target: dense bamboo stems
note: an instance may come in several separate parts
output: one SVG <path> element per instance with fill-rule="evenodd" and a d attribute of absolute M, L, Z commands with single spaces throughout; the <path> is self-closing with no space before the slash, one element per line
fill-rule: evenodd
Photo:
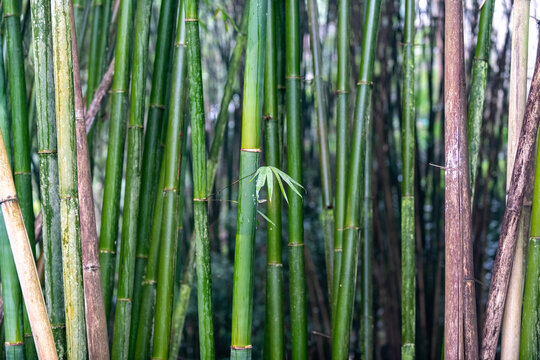
<path fill-rule="evenodd" d="M 8 235 L 6 230 L 3 216 L 0 216 L 0 250 L 3 255 L 0 258 L 0 271 L 2 278 L 2 287 L 3 309 L 4 317 L 3 326 L 5 354 L 8 359 L 17 359 L 24 358 L 23 334 L 22 321 L 22 296 L 19 284 L 14 261 L 9 242 Z M 7 98 L 7 84 L 4 75 L 4 66 L 2 53 L 0 55 L 0 129 L 3 134 L 3 140 L 6 147 L 7 155 L 10 161 L 12 160 L 11 151 L 10 124 L 8 115 Z M 0 33 L 0 49 L 3 49 L 3 35 Z"/>
<path fill-rule="evenodd" d="M 190 109 L 191 118 L 193 183 L 194 189 L 194 222 L 196 241 L 196 261 L 198 300 L 199 334 L 201 359 L 214 359 L 214 339 L 212 301 L 210 251 L 208 231 L 207 169 L 206 165 L 204 100 L 203 94 L 198 14 L 198 0 L 186 0 L 185 4 L 188 59 L 189 89 Z"/>
<path fill-rule="evenodd" d="M 248 14 L 249 6 L 244 5 L 239 31 L 236 38 L 235 46 L 231 55 L 227 72 L 227 77 L 220 105 L 220 109 L 215 126 L 214 137 L 208 156 L 207 169 L 207 177 L 208 187 L 207 191 L 210 193 L 215 182 L 215 175 L 216 175 L 219 156 L 222 145 L 226 127 L 229 116 L 229 105 L 233 95 L 234 85 L 238 76 L 239 67 L 246 40 L 246 34 L 248 23 Z"/>
<path fill-rule="evenodd" d="M 58 162 L 61 224 L 62 228 L 62 258 L 63 262 L 66 324 L 67 350 L 68 358 L 79 359 L 86 359 L 87 357 L 82 269 L 79 214 L 79 207 L 77 183 L 77 158 L 74 101 L 73 68 L 71 45 L 71 29 L 69 0 L 55 0 L 51 4 L 54 58 L 56 120 L 57 126 Z"/>
<path fill-rule="evenodd" d="M 363 179 L 365 163 L 366 135 L 372 133 L 367 131 L 366 127 L 368 120 L 371 98 L 374 61 L 379 21 L 381 0 L 370 0 L 367 4 L 364 29 L 362 41 L 362 49 L 360 70 L 354 118 L 354 126 L 352 136 L 352 152 L 350 151 L 350 163 L 347 176 L 347 198 L 353 200 L 347 202 L 344 224 L 343 245 L 343 251 L 338 296 L 333 333 L 332 354 L 332 360 L 347 359 L 350 335 L 350 327 L 352 319 L 353 305 L 358 257 L 358 250 L 360 219 L 360 202 L 353 199 L 360 199 L 361 191 L 365 190 L 365 186 Z"/>
<path fill-rule="evenodd" d="M 139 206 L 139 217 L 136 253 L 132 313 L 136 316 L 132 316 L 130 336 L 130 357 L 134 356 L 137 332 L 139 325 L 139 315 L 141 303 L 142 282 L 147 263 L 150 245 L 150 236 L 155 202 L 157 195 L 156 181 L 159 175 L 161 161 L 158 155 L 158 146 L 165 108 L 165 95 L 168 82 L 163 80 L 167 73 L 170 56 L 170 51 L 174 34 L 173 30 L 175 14 L 178 1 L 163 1 L 161 6 L 156 47 L 156 55 L 153 73 L 147 124 L 144 139 L 144 145 L 141 174 L 141 184 Z"/>
<path fill-rule="evenodd" d="M 119 277 L 113 336 L 112 356 L 116 359 L 127 359 L 129 356 L 133 293 L 134 285 L 135 257 L 138 233 L 139 213 L 139 201 L 141 178 L 142 138 L 143 134 L 145 103 L 146 73 L 146 64 L 148 53 L 148 40 L 150 21 L 151 0 L 140 0 L 137 4 L 133 58 L 131 81 L 131 92 L 130 111 L 128 129 L 128 149 L 126 165 L 126 185 L 123 214 Z"/>
<path fill-rule="evenodd" d="M 110 359 L 109 351 L 105 310 L 103 296 L 99 263 L 98 241 L 92 187 L 92 179 L 90 167 L 90 158 L 88 148 L 85 115 L 85 107 L 82 96 L 79 61 L 75 30 L 73 7 L 70 6 L 71 33 L 72 43 L 73 73 L 74 97 L 76 130 L 77 150 L 77 170 L 81 243 L 81 252 L 82 256 L 86 325 L 88 344 L 88 354 L 90 359 Z"/>
<path fill-rule="evenodd" d="M 88 75 L 86 95 L 86 104 L 89 105 L 94 95 L 95 90 L 98 85 L 100 71 L 98 70 L 99 62 L 98 58 L 99 50 L 99 34 L 101 33 L 103 25 L 104 0 L 92 0 L 91 7 L 91 23 L 90 40 L 88 60 Z"/>
<path fill-rule="evenodd" d="M 518 0 L 513 3 L 512 12 L 512 35 L 508 123 L 507 177 L 507 194 L 509 189 L 514 161 L 527 100 L 527 71 L 528 49 L 529 16 L 530 0 Z M 509 286 L 505 305 L 502 328 L 501 343 L 501 357 L 510 360 L 518 359 L 521 322 L 521 313 L 526 262 L 530 219 L 530 205 L 528 211 L 524 211 L 519 221 L 516 246 Z M 525 193 L 525 198 L 529 199 L 532 194 Z"/>
<path fill-rule="evenodd" d="M 100 241 L 100 263 L 102 274 L 102 282 L 106 314 L 107 318 L 110 314 L 114 277 L 114 271 L 120 200 L 121 181 L 123 165 L 126 125 L 126 109 L 129 78 L 130 53 L 132 22 L 133 0 L 120 0 L 119 19 L 115 53 L 115 69 L 111 99 L 111 114 L 109 134 L 109 143 L 107 157 Z"/>
<path fill-rule="evenodd" d="M 345 215 L 347 167 L 349 121 L 350 59 L 349 34 L 350 30 L 349 25 L 350 11 L 349 0 L 339 0 L 338 9 L 338 36 L 337 55 L 338 66 L 337 85 L 337 103 L 336 107 L 337 117 L 337 124 L 336 135 L 337 139 L 336 158 L 336 186 L 334 220 L 334 243 L 333 276 L 333 287 L 331 303 L 332 311 L 332 324 L 334 324 L 336 314 L 336 310 L 340 279 L 343 237 L 343 231 Z"/>
<path fill-rule="evenodd" d="M 485 323 L 482 331 L 480 359 L 494 359 L 496 354 L 498 338 L 510 277 L 516 247 L 519 219 L 527 185 L 526 182 L 529 178 L 528 173 L 531 169 L 531 163 L 534 153 L 539 120 L 540 96 L 540 52 L 537 52 L 535 68 L 524 117 L 513 169 L 512 176 L 507 197 L 507 203 L 501 227 L 500 239 L 494 264 L 489 294 L 486 307 Z"/>
<path fill-rule="evenodd" d="M 185 134 L 187 129 L 184 125 L 185 119 L 185 107 L 187 92 L 186 86 L 185 35 L 184 8 L 182 0 L 179 3 L 178 11 L 171 88 L 169 107 L 169 118 L 167 136 L 163 165 L 165 169 L 163 188 L 163 197 L 158 276 L 153 348 L 152 359 L 168 359 L 172 311 L 173 291 L 177 249 L 178 231 L 178 212 L 179 202 L 178 195 L 180 178 L 183 178 L 179 171 L 182 157 L 182 143 L 185 139 Z"/>
<path fill-rule="evenodd" d="M 252 350 L 251 333 L 253 298 L 253 268 L 257 205 L 255 181 L 251 181 L 250 175 L 257 171 L 260 153 L 260 138 L 263 92 L 264 61 L 266 41 L 266 0 L 250 0 L 247 5 L 249 7 L 245 73 L 243 95 L 243 108 L 238 199 L 237 225 L 235 251 L 232 329 L 231 352 L 231 359 L 250 359 Z"/>
<path fill-rule="evenodd" d="M 537 149 L 536 172 L 534 179 L 534 191 L 532 207 L 532 213 L 526 278 L 525 283 L 523 306 L 523 312 L 519 353 L 519 359 L 534 359 L 538 358 L 538 348 L 539 344 L 537 328 L 539 320 L 539 315 L 538 311 L 539 303 L 539 295 L 540 259 L 540 160 L 540 148 Z"/>
<path fill-rule="evenodd" d="M 415 359 L 415 352 L 416 289 L 415 240 L 414 184 L 415 176 L 415 129 L 416 125 L 415 108 L 414 72 L 415 66 L 414 60 L 415 0 L 405 0 L 405 12 L 403 58 L 402 110 L 402 163 L 403 169 L 401 203 L 401 224 L 402 286 L 401 304 L 402 310 L 402 341 L 401 354 L 403 359 Z"/>
<path fill-rule="evenodd" d="M 283 296 L 282 234 L 281 197 L 280 191 L 272 191 L 271 196 L 269 191 L 267 206 L 267 215 L 271 222 L 267 223 L 267 249 L 266 288 L 265 325 L 264 354 L 267 359 L 284 359 Z M 267 9 L 266 56 L 264 74 L 264 124 L 265 128 L 264 135 L 265 161 L 268 166 L 281 167 L 280 161 L 279 124 L 277 88 L 277 17 L 278 5 L 276 1 L 268 0 Z"/>
<path fill-rule="evenodd" d="M 41 192 L 42 214 L 43 223 L 42 234 L 44 255 L 46 259 L 45 264 L 45 293 L 47 308 L 59 357 L 63 359 L 66 355 L 64 300 L 60 208 L 58 173 L 54 86 L 53 50 L 51 32 L 51 14 L 49 1 L 31 1 L 35 76 L 34 85 L 36 101 L 38 151 L 40 167 L 40 177 L 39 181 Z"/>
<path fill-rule="evenodd" d="M 478 169 L 478 162 L 480 142 L 480 137 L 486 92 L 487 75 L 489 66 L 489 57 L 491 38 L 492 21 L 495 4 L 495 0 L 486 0 L 481 9 L 477 42 L 475 55 L 472 66 L 472 79 L 468 105 L 468 134 L 470 174 L 472 196 L 471 201 L 474 197 L 475 180 Z"/>
<path fill-rule="evenodd" d="M 286 39 L 286 85 L 287 153 L 287 172 L 297 183 L 302 184 L 302 132 L 300 94 L 300 83 L 301 79 L 300 68 L 300 37 L 299 0 L 285 0 L 285 7 L 286 19 L 285 23 Z M 293 360 L 307 359 L 307 326 L 304 245 L 303 212 L 303 198 L 295 194 L 293 190 L 289 188 L 288 192 L 289 202 L 289 255 L 290 287 L 289 292 L 290 300 L 292 355 Z"/>
<path fill-rule="evenodd" d="M 462 0 L 454 0 L 445 3 L 446 18 L 445 25 L 445 59 L 444 80 L 445 102 L 445 152 L 446 156 L 445 193 L 445 261 L 445 359 L 469 358 L 478 358 L 478 352 L 476 324 L 475 297 L 474 293 L 475 287 L 472 263 L 471 211 L 467 140 L 466 133 L 465 74 L 464 56 Z"/>
<path fill-rule="evenodd" d="M 13 161 L 15 182 L 24 222 L 27 226 L 30 243 L 33 253 L 35 253 L 34 220 L 32 193 L 30 146 L 30 138 L 28 126 L 28 107 L 26 99 L 26 89 L 21 27 L 20 20 L 20 2 L 16 0 L 9 0 L 4 3 L 4 18 L 6 33 L 7 67 L 8 73 L 10 102 L 11 106 L 13 138 Z M 24 324 L 25 352 L 31 358 L 36 357 L 26 313 L 23 309 Z"/>
<path fill-rule="evenodd" d="M 47 313 L 29 240 L 26 232 L 20 207 L 17 198 L 15 186 L 11 172 L 11 168 L 3 138 L 2 131 L 0 131 L 0 205 L 14 258 L 23 295 L 28 308 L 28 314 L 34 337 L 37 353 L 40 359 L 51 360 L 58 359 L 53 336 Z"/>
<path fill-rule="evenodd" d="M 327 96 L 322 77 L 322 52 L 319 37 L 318 9 L 316 0 L 308 0 L 307 3 L 309 21 L 310 43 L 312 55 L 314 79 L 313 79 L 315 102 L 315 107 L 317 119 L 317 130 L 319 150 L 319 158 L 321 175 L 322 199 L 322 221 L 324 236 L 328 290 L 331 297 L 333 287 L 332 283 L 333 245 L 333 206 L 332 177 L 327 134 L 327 106 L 326 102 Z"/>

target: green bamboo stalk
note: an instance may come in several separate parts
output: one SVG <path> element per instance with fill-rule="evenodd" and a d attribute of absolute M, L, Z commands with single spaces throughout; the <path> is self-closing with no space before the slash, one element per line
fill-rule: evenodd
<path fill-rule="evenodd" d="M 64 359 L 66 354 L 64 299 L 60 207 L 55 113 L 55 100 L 54 77 L 50 3 L 46 1 L 31 1 L 35 79 L 34 88 L 36 100 L 38 149 L 40 168 L 41 205 L 43 224 L 42 233 L 45 262 L 45 295 L 47 307 L 59 358 Z"/>
<path fill-rule="evenodd" d="M 325 250 L 326 269 L 329 298 L 332 298 L 333 282 L 333 232 L 334 228 L 333 223 L 333 207 L 332 176 L 327 134 L 327 105 L 326 100 L 327 96 L 322 77 L 322 51 L 319 36 L 318 9 L 316 0 L 308 0 L 307 5 L 309 21 L 310 43 L 312 55 L 314 79 L 313 77 L 315 104 L 315 108 L 317 119 L 317 128 L 321 177 L 322 207 L 322 220 Z"/>
<path fill-rule="evenodd" d="M 336 112 L 337 120 L 336 137 L 337 137 L 336 160 L 336 186 L 334 220 L 334 243 L 333 276 L 333 288 L 331 302 L 332 320 L 333 328 L 335 323 L 337 301 L 339 289 L 343 243 L 343 233 L 345 213 L 348 146 L 349 119 L 350 63 L 350 54 L 349 35 L 350 29 L 349 25 L 350 11 L 349 0 L 339 0 L 338 7 L 338 32 L 337 59 L 338 63 Z"/>
<path fill-rule="evenodd" d="M 132 28 L 132 16 L 134 0 L 120 0 L 119 21 L 115 53 L 115 68 L 111 99 L 111 113 L 109 135 L 109 143 L 107 157 L 101 228 L 100 239 L 100 265 L 102 273 L 102 282 L 106 314 L 108 317 L 110 313 L 114 280 L 116 239 L 117 241 L 121 186 L 126 128 L 126 115 L 127 96 L 129 81 L 130 51 Z"/>
<path fill-rule="evenodd" d="M 156 307 L 152 359 L 168 359 L 171 323 L 174 279 L 176 260 L 178 233 L 178 198 L 179 182 L 181 177 L 180 170 L 181 159 L 183 155 L 181 151 L 186 131 L 184 124 L 185 120 L 185 106 L 187 93 L 185 83 L 186 74 L 185 47 L 185 29 L 183 0 L 179 0 L 172 78 L 169 106 L 169 120 L 163 166 L 165 167 L 161 228 L 158 279 L 156 299 Z"/>
<path fill-rule="evenodd" d="M 510 185 L 512 171 L 518 145 L 527 99 L 527 76 L 528 42 L 530 0 L 518 0 L 513 3 L 512 12 L 513 19 L 512 28 L 512 40 L 510 78 L 508 121 L 507 179 L 507 192 Z M 520 217 L 518 234 L 510 281 L 504 309 L 501 338 L 501 358 L 514 360 L 518 358 L 522 308 L 523 292 L 527 254 L 527 248 L 529 236 L 529 228 L 530 212 L 524 211 Z M 529 199 L 531 195 L 526 193 L 525 197 Z M 523 210 L 527 207 L 524 203 Z"/>
<path fill-rule="evenodd" d="M 69 0 L 55 0 L 51 4 L 54 58 L 54 73 L 58 152 L 62 156 L 58 157 L 60 209 L 62 232 L 62 253 L 64 280 L 67 350 L 68 358 L 79 359 L 87 359 L 87 354 L 82 270 L 77 173 L 77 162 L 74 106 L 73 67 L 71 48 L 71 28 Z"/>
<path fill-rule="evenodd" d="M 168 82 L 162 80 L 167 74 L 173 38 L 173 24 L 175 16 L 174 10 L 177 6 L 177 0 L 162 2 L 158 27 L 158 33 L 156 47 L 156 57 L 154 65 L 150 98 L 150 104 L 144 140 L 144 146 L 141 175 L 141 186 L 139 206 L 139 218 L 135 268 L 132 312 L 136 316 L 132 316 L 130 338 L 130 357 L 134 356 L 136 340 L 139 324 L 139 315 L 141 304 L 142 282 L 147 264 L 150 245 L 150 236 L 155 202 L 157 195 L 157 186 L 156 181 L 158 177 L 160 163 L 158 151 L 159 136 L 163 121 L 163 114 L 165 110 L 166 86 Z"/>
<path fill-rule="evenodd" d="M 22 296 L 7 232 L 6 230 L 3 216 L 0 216 L 0 250 L 3 255 L 0 258 L 0 271 L 2 278 L 1 284 L 2 288 L 3 307 L 4 317 L 3 326 L 5 355 L 7 359 L 24 359 L 22 311 Z M 7 156 L 12 163 L 11 144 L 11 139 L 9 135 L 11 132 L 11 125 L 9 119 L 7 104 L 7 84 L 4 75 L 4 67 L 3 56 L 0 50 L 0 130 L 2 131 L 4 144 L 6 144 Z M 0 49 L 3 49 L 3 34 L 0 33 Z"/>
<path fill-rule="evenodd" d="M 214 338 L 212 300 L 210 250 L 208 235 L 208 215 L 206 150 L 204 105 L 199 33 L 198 12 L 198 0 L 186 0 L 185 4 L 186 12 L 186 27 L 187 37 L 190 111 L 191 117 L 192 153 L 194 212 L 194 224 L 196 240 L 196 261 L 198 300 L 199 334 L 201 359 L 214 359 Z"/>
<path fill-rule="evenodd" d="M 86 94 L 86 105 L 89 106 L 91 102 L 99 82 L 98 75 L 99 74 L 98 67 L 99 62 L 97 57 L 99 52 L 99 36 L 102 30 L 103 22 L 104 0 L 92 0 L 91 10 L 92 14 L 89 51 L 88 60 L 88 74 Z"/>
<path fill-rule="evenodd" d="M 14 177 L 19 201 L 25 225 L 27 229 L 31 248 L 35 257 L 35 238 L 33 225 L 34 221 L 31 174 L 30 143 L 30 137 L 28 123 L 28 106 L 27 102 L 24 63 L 20 17 L 20 2 L 15 0 L 9 0 L 4 3 L 4 19 L 6 34 L 7 64 L 13 132 Z M 25 353 L 31 360 L 37 357 L 26 310 L 23 311 L 24 323 Z"/>
<path fill-rule="evenodd" d="M 267 215 L 270 220 L 267 225 L 267 244 L 266 291 L 265 324 L 264 353 L 266 359 L 284 359 L 284 331 L 283 308 L 283 285 L 282 240 L 281 195 L 279 191 L 273 191 L 267 202 Z M 277 86 L 277 19 L 278 3 L 272 0 L 268 0 L 267 9 L 266 57 L 264 75 L 264 124 L 265 128 L 264 135 L 265 161 L 267 165 L 280 168 L 279 124 Z"/>
<path fill-rule="evenodd" d="M 229 105 L 233 95 L 234 86 L 238 75 L 239 67 L 246 41 L 246 35 L 248 23 L 248 12 L 249 6 L 245 5 L 243 11 L 238 34 L 237 34 L 235 46 L 231 55 L 227 72 L 227 77 L 220 105 L 220 109 L 215 126 L 214 136 L 208 157 L 207 170 L 208 193 L 211 193 L 215 180 L 218 164 L 220 151 L 222 146 L 225 131 L 229 116 Z"/>
<path fill-rule="evenodd" d="M 300 92 L 300 63 L 301 55 L 300 51 L 301 41 L 299 26 L 299 0 L 285 0 L 285 7 L 286 19 L 285 23 L 286 39 L 286 86 L 287 140 L 287 172 L 297 183 L 302 184 L 302 134 Z M 303 220 L 303 198 L 295 194 L 293 190 L 289 188 L 288 192 L 289 198 L 289 240 L 290 302 L 292 345 L 292 360 L 307 359 L 307 330 L 305 270 Z"/>
<path fill-rule="evenodd" d="M 484 106 L 486 95 L 486 90 L 487 76 L 489 65 L 489 56 L 491 41 L 491 34 L 493 14 L 495 5 L 495 0 L 486 0 L 483 4 L 480 15 L 478 36 L 475 54 L 472 65 L 471 87 L 468 106 L 468 133 L 469 155 L 470 169 L 471 189 L 472 193 L 471 200 L 474 201 L 474 192 L 476 176 L 478 171 L 478 164 L 480 141 L 480 136 L 482 124 Z"/>
<path fill-rule="evenodd" d="M 266 41 L 266 0 L 250 0 L 248 4 L 249 8 L 244 86 L 243 93 L 243 109 L 239 179 L 237 224 L 235 251 L 231 353 L 231 359 L 251 359 L 252 346 L 251 341 L 251 331 L 253 299 L 253 265 L 257 207 L 256 192 L 256 182 L 251 180 L 250 175 L 256 172 L 259 164 L 260 146 L 261 115 L 263 110 L 262 98 L 263 92 L 264 61 Z"/>
<path fill-rule="evenodd" d="M 146 75 L 146 61 L 148 54 L 148 41 L 152 0 L 139 0 L 137 4 L 132 75 L 131 76 L 131 90 L 130 113 L 128 129 L 128 148 L 126 168 L 126 178 L 120 259 L 120 267 L 112 346 L 112 356 L 116 359 L 125 359 L 129 358 L 131 322 L 132 316 L 132 307 L 134 284 L 135 257 L 138 234 L 139 212 L 139 201 L 141 177 L 142 140 L 144 125 Z"/>
<path fill-rule="evenodd" d="M 402 285 L 401 305 L 402 313 L 402 341 L 401 354 L 403 359 L 415 359 L 416 287 L 415 230 L 414 192 L 415 170 L 415 106 L 414 71 L 415 67 L 414 58 L 415 12 L 415 0 L 405 0 L 405 11 L 403 57 L 402 111 L 402 168 L 401 223 Z"/>
<path fill-rule="evenodd" d="M 354 118 L 354 126 L 352 136 L 352 152 L 350 156 L 350 161 L 347 184 L 347 199 L 359 199 L 361 190 L 370 188 L 370 179 L 364 182 L 364 171 L 370 171 L 365 168 L 365 157 L 366 144 L 370 142 L 367 138 L 371 132 L 367 128 L 369 124 L 369 112 L 372 93 L 373 70 L 376 44 L 379 22 L 381 0 L 369 0 L 366 5 L 365 25 L 362 37 L 362 47 L 361 60 Z M 360 224 L 360 206 L 359 201 L 347 201 L 343 240 L 343 252 L 334 330 L 333 332 L 332 355 L 333 360 L 344 359 L 348 358 L 348 351 L 350 335 L 356 278 L 356 271 L 358 259 L 358 246 L 359 238 L 358 228 Z M 369 234 L 364 234 L 365 241 L 369 243 Z M 364 256 L 369 256 L 369 250 L 363 249 Z M 364 224 L 364 231 L 369 231 L 369 227 Z M 366 213 L 365 217 L 369 224 L 369 219 Z M 364 305 L 369 304 L 370 298 Z"/>
<path fill-rule="evenodd" d="M 540 148 L 537 148 L 537 157 L 534 184 L 534 189 L 529 246 L 526 278 L 524 294 L 519 355 L 519 359 L 534 359 L 538 358 L 539 341 L 538 336 L 539 314 L 538 312 L 539 300 L 540 256 L 540 161 L 538 160 L 540 156 Z"/>

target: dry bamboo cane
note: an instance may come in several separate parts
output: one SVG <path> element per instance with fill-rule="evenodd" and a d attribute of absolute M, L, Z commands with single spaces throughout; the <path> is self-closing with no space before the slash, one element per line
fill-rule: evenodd
<path fill-rule="evenodd" d="M 3 215 L 23 295 L 38 355 L 40 359 L 46 360 L 58 358 L 41 288 L 30 245 L 18 201 L 8 158 L 2 134 L 0 129 L 0 205 Z"/>

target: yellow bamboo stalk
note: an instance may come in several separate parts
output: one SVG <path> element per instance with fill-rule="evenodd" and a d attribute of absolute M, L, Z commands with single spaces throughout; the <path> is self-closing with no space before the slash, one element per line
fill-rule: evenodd
<path fill-rule="evenodd" d="M 15 262 L 17 272 L 28 314 L 29 319 L 39 359 L 46 360 L 54 360 L 58 359 L 51 328 L 37 272 L 28 237 L 23 221 L 22 215 L 17 197 L 10 166 L 1 130 L 0 131 L 0 204 Z"/>

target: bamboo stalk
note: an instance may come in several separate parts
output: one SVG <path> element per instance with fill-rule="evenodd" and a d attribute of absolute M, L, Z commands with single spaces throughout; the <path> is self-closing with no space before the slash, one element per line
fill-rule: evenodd
<path fill-rule="evenodd" d="M 403 166 L 401 204 L 401 243 L 402 265 L 402 292 L 401 297 L 402 319 L 402 338 L 401 355 L 403 359 L 415 359 L 416 300 L 416 270 L 415 247 L 415 201 L 414 194 L 415 172 L 415 131 L 416 125 L 414 75 L 415 66 L 414 55 L 415 20 L 415 0 L 404 0 L 405 10 L 403 55 L 402 113 L 402 162 Z"/>
<path fill-rule="evenodd" d="M 4 319 L 2 332 L 4 336 L 4 343 L 6 359 L 20 359 L 24 357 L 22 314 L 22 295 L 19 284 L 15 265 L 3 216 L 0 216 L 0 250 L 3 256 L 0 256 L 0 271 L 2 278 L 1 284 L 2 288 L 3 307 Z M 6 145 L 7 156 L 10 162 L 12 161 L 11 148 L 11 139 L 9 135 L 11 132 L 11 125 L 9 120 L 7 102 L 7 84 L 4 74 L 4 66 L 2 53 L 0 56 L 0 129 L 3 134 L 3 140 Z M 0 34 L 0 49 L 3 49 L 3 34 Z"/>
<path fill-rule="evenodd" d="M 197 278 L 200 354 L 202 359 L 214 359 L 214 334 L 213 323 L 210 251 L 208 235 L 208 215 L 206 150 L 204 106 L 201 63 L 198 12 L 198 0 L 185 0 L 188 59 L 189 89 L 190 109 L 191 118 L 193 183 L 194 209 L 196 245 L 196 262 Z"/>
<path fill-rule="evenodd" d="M 349 0 L 339 0 L 338 4 L 337 57 L 338 66 L 337 85 L 337 103 L 336 107 L 337 117 L 336 138 L 337 136 L 336 161 L 336 186 L 334 220 L 334 232 L 333 287 L 331 304 L 332 318 L 333 329 L 334 327 L 337 309 L 336 310 L 339 289 L 343 245 L 343 237 L 344 221 L 345 217 L 348 145 L 349 121 L 350 61 L 349 28 L 350 18 L 350 9 Z"/>
<path fill-rule="evenodd" d="M 62 232 L 62 258 L 63 262 L 67 349 L 68 358 L 79 359 L 86 359 L 87 355 L 86 333 L 85 328 L 84 299 L 81 252 L 81 242 L 78 194 L 76 134 L 75 121 L 73 71 L 73 65 L 71 47 L 71 25 L 69 0 L 55 0 L 51 4 L 53 39 L 55 97 L 57 129 L 58 159 L 60 203 L 60 209 Z"/>
<path fill-rule="evenodd" d="M 178 236 L 178 213 L 179 203 L 178 199 L 179 181 L 183 177 L 179 170 L 183 154 L 181 150 L 187 131 L 187 122 L 185 122 L 185 108 L 187 92 L 186 86 L 185 33 L 186 24 L 183 20 L 185 12 L 183 0 L 180 0 L 178 8 L 174 58 L 169 106 L 169 118 L 163 166 L 165 170 L 163 188 L 163 207 L 162 211 L 158 279 L 156 301 L 156 308 L 152 359 L 168 359 L 172 311 L 173 292 Z"/>
<path fill-rule="evenodd" d="M 136 315 L 132 317 L 130 339 L 130 356 L 134 356 L 141 303 L 142 283 L 147 264 L 150 245 L 150 236 L 155 203 L 157 196 L 157 182 L 159 176 L 161 160 L 158 151 L 158 147 L 160 132 L 163 126 L 163 115 L 165 111 L 165 104 L 167 81 L 162 81 L 167 74 L 173 38 L 173 30 L 175 14 L 174 10 L 177 6 L 177 0 L 162 2 L 161 6 L 156 47 L 156 56 L 152 78 L 152 87 L 150 97 L 150 103 L 144 141 L 144 148 L 142 161 L 139 220 L 136 253 L 132 312 Z"/>
<path fill-rule="evenodd" d="M 533 157 L 538 127 L 540 100 L 540 52 L 537 52 L 536 64 L 520 135 L 511 181 L 507 198 L 507 204 L 502 224 L 498 248 L 494 264 L 488 299 L 486 307 L 485 323 L 482 331 L 480 359 L 494 359 L 496 351 L 497 344 L 510 277 L 517 240 L 519 218 L 525 194 L 526 182 L 528 178 L 528 172 L 532 170 L 530 165 Z"/>
<path fill-rule="evenodd" d="M 314 76 L 313 80 L 315 103 L 315 108 L 317 119 L 317 130 L 319 150 L 320 173 L 322 193 L 322 221 L 324 238 L 326 267 L 329 297 L 332 298 L 333 282 L 333 244 L 334 240 L 333 227 L 333 207 L 332 176 L 327 134 L 327 92 L 324 85 L 322 75 L 322 51 L 319 36 L 318 9 L 316 0 L 307 0 L 307 6 L 309 23 L 310 41 L 310 46 L 312 54 L 313 68 L 313 72 Z"/>
<path fill-rule="evenodd" d="M 286 51 L 286 80 L 287 144 L 287 172 L 297 183 L 302 184 L 302 158 L 300 86 L 300 58 L 299 4 L 299 0 L 285 0 L 285 7 L 286 19 L 285 23 L 286 39 L 285 45 Z M 290 287 L 289 291 L 290 301 L 292 348 L 292 360 L 307 359 L 307 327 L 305 269 L 304 247 L 303 210 L 303 198 L 295 194 L 293 190 L 288 188 L 289 202 L 289 251 Z"/>
<path fill-rule="evenodd" d="M 32 329 L 37 352 L 40 359 L 49 360 L 58 359 L 53 336 L 46 309 L 28 236 L 24 224 L 21 210 L 18 201 L 15 186 L 11 172 L 11 168 L 1 129 L 0 131 L 0 205 L 14 258 L 21 287 L 25 302 L 28 306 L 28 315 Z"/>
<path fill-rule="evenodd" d="M 527 71 L 528 49 L 529 17 L 530 0 L 518 0 L 513 3 L 512 12 L 512 32 L 510 74 L 510 81 L 508 123 L 507 177 L 507 194 L 509 189 L 514 161 L 527 100 Z M 503 316 L 501 342 L 501 356 L 506 360 L 517 360 L 519 352 L 519 342 L 520 336 L 523 293 L 527 255 L 527 247 L 529 235 L 530 215 L 530 206 L 524 204 L 518 227 L 517 241 L 507 297 Z M 526 203 L 530 203 L 531 191 L 525 193 Z"/>
<path fill-rule="evenodd" d="M 248 14 L 249 6 L 246 4 L 243 9 L 239 30 L 234 48 L 229 61 L 229 65 L 227 69 L 227 76 L 220 105 L 220 109 L 215 126 L 214 136 L 208 157 L 207 170 L 208 193 L 212 192 L 218 165 L 219 156 L 222 145 L 226 127 L 229 116 L 229 105 L 233 95 L 234 87 L 238 75 L 239 67 L 246 41 L 248 22 Z"/>
<path fill-rule="evenodd" d="M 131 324 L 132 320 L 132 305 L 134 290 L 134 279 L 139 219 L 139 198 L 141 187 L 141 175 L 142 141 L 144 125 L 146 74 L 146 61 L 148 54 L 148 43 L 152 0 L 140 0 L 137 4 L 135 28 L 135 38 L 133 48 L 133 59 L 131 81 L 131 96 L 129 117 L 125 191 L 123 215 L 119 278 L 113 335 L 112 350 L 113 357 L 117 359 L 125 359 L 129 358 Z"/>
<path fill-rule="evenodd" d="M 111 113 L 109 133 L 109 143 L 107 157 L 100 239 L 100 263 L 106 315 L 108 317 L 110 313 L 114 281 L 116 247 L 115 243 L 117 239 L 120 202 L 121 181 L 123 166 L 126 129 L 126 111 L 129 80 L 130 56 L 132 23 L 134 0 L 121 0 L 118 31 L 115 52 L 115 68 L 111 99 Z"/>
<path fill-rule="evenodd" d="M 88 344 L 88 354 L 90 359 L 110 359 L 109 351 L 106 320 L 99 262 L 98 243 L 92 186 L 92 179 L 90 167 L 90 158 L 88 148 L 84 106 L 81 87 L 79 61 L 75 30 L 73 7 L 70 5 L 70 12 L 72 47 L 74 96 L 77 149 L 77 171 L 80 225 L 81 229 L 81 252 L 82 258 L 86 325 Z"/>
<path fill-rule="evenodd" d="M 279 191 L 273 191 L 267 202 L 267 215 L 270 220 L 267 225 L 267 251 L 266 284 L 265 328 L 264 347 L 265 358 L 272 359 L 284 359 L 284 330 L 283 307 L 283 281 L 281 195 Z M 266 56 L 264 74 L 264 137 L 265 159 L 266 164 L 277 168 L 281 168 L 280 157 L 279 131 L 280 121 L 278 110 L 277 83 L 278 76 L 277 71 L 277 19 L 278 3 L 272 0 L 268 0 L 267 7 Z"/>
<path fill-rule="evenodd" d="M 264 60 L 266 41 L 266 0 L 250 0 L 246 6 L 249 6 L 243 97 L 243 108 L 238 198 L 237 226 L 235 248 L 232 324 L 231 359 L 250 359 L 252 350 L 251 337 L 252 314 L 253 308 L 253 269 L 257 203 L 256 194 L 256 182 L 250 180 L 250 175 L 256 172 L 259 163 L 260 151 L 260 139 L 263 92 Z"/>
<path fill-rule="evenodd" d="M 51 322 L 57 351 L 60 359 L 66 358 L 66 350 L 62 254 L 60 207 L 56 135 L 54 77 L 50 3 L 46 1 L 31 1 L 32 25 L 35 72 L 34 88 L 36 99 L 38 151 L 40 167 L 40 180 L 42 211 L 42 230 L 43 248 L 46 259 L 45 264 L 45 294 L 47 307 Z"/>

